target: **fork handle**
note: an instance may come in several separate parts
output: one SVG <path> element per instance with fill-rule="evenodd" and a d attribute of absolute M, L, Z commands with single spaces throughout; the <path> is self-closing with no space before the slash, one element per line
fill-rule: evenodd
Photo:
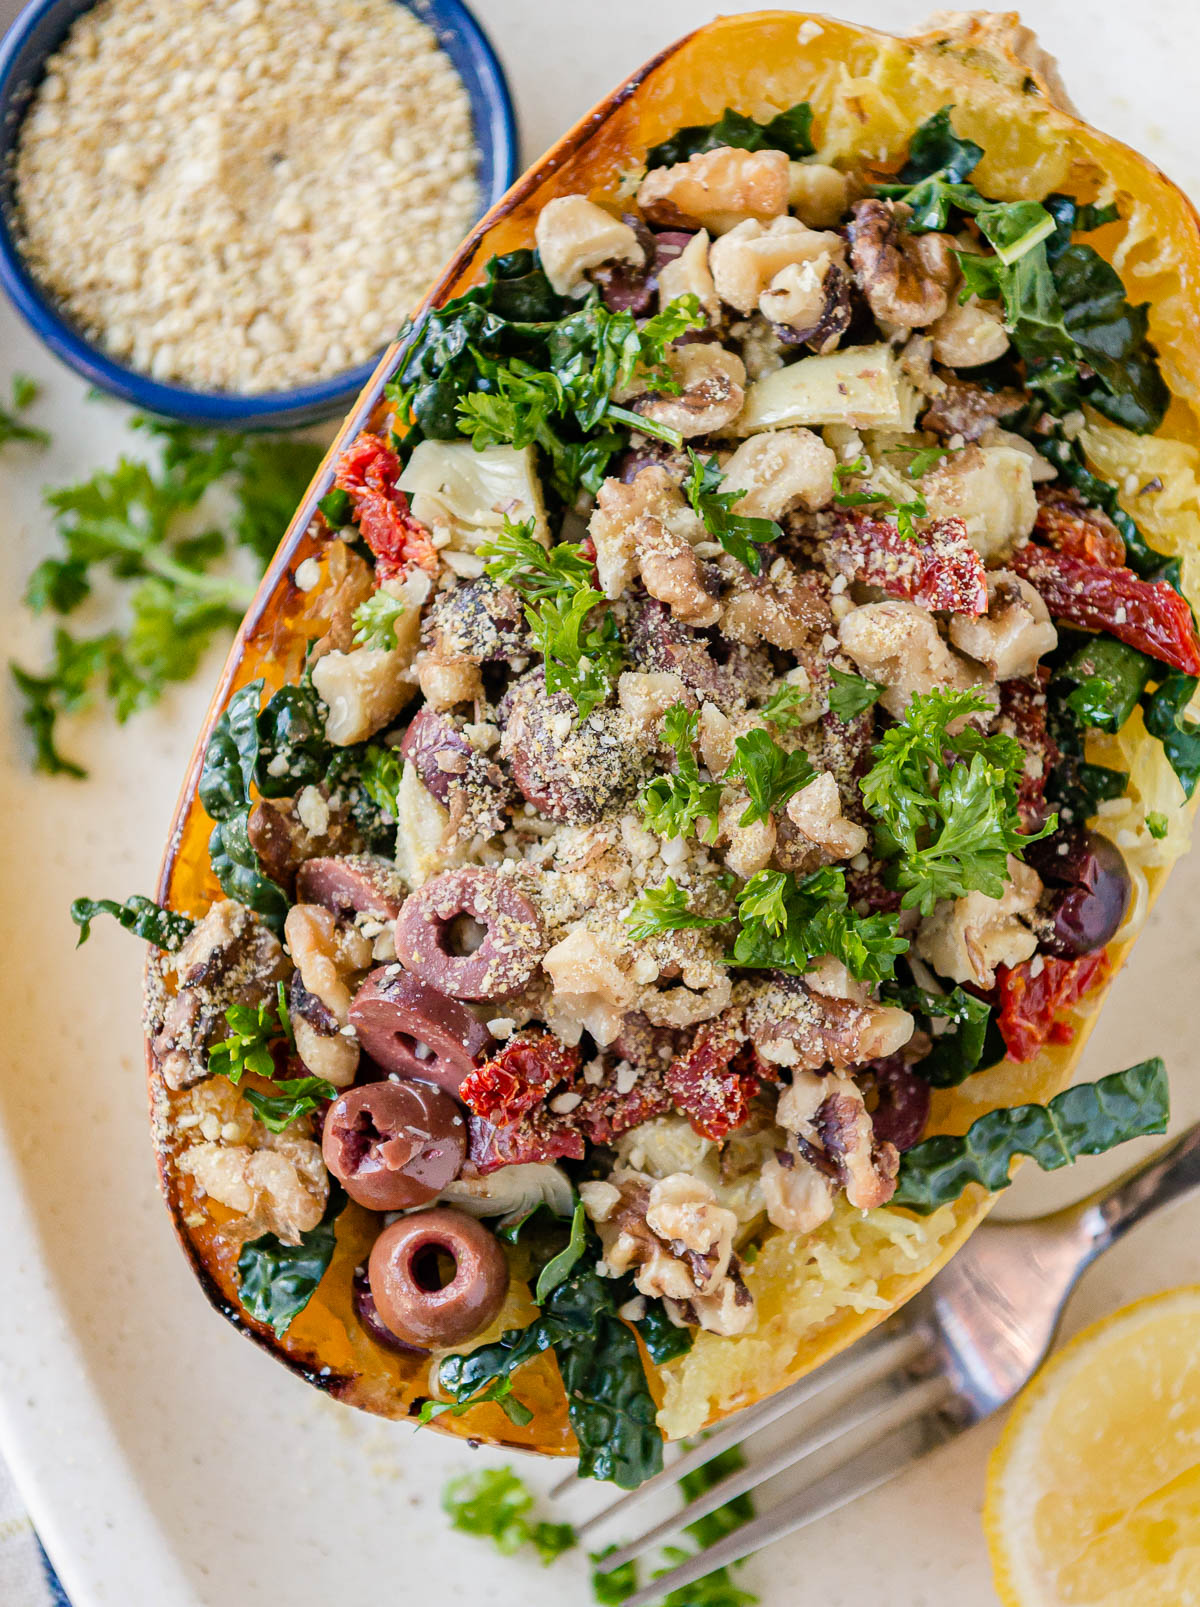
<path fill-rule="evenodd" d="M 1197 1123 L 1141 1166 L 1073 1209 L 1089 1251 L 1088 1260 L 1101 1253 L 1148 1216 L 1200 1189 L 1200 1123 Z"/>

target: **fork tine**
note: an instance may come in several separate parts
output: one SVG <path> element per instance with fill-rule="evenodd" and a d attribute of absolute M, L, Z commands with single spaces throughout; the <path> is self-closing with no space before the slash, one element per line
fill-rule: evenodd
<path fill-rule="evenodd" d="M 715 1432 L 639 1486 L 575 1527 L 580 1537 L 627 1509 L 631 1504 L 678 1479 L 825 1390 L 860 1374 L 865 1384 L 916 1359 L 928 1341 L 904 1320 L 884 1327 L 782 1391 L 738 1412 Z M 557 1498 L 579 1485 L 577 1475 L 571 1474 L 552 1489 L 551 1496 Z"/>
<path fill-rule="evenodd" d="M 720 1567 L 729 1565 L 770 1543 L 845 1506 L 859 1496 L 879 1487 L 919 1460 L 933 1446 L 930 1442 L 914 1452 L 904 1425 L 864 1448 L 827 1476 L 745 1524 L 676 1567 L 660 1575 L 626 1599 L 622 1607 L 647 1607 L 670 1592 L 692 1583 Z M 936 1406 L 950 1394 L 950 1386 L 944 1378 L 935 1378 L 915 1387 L 926 1392 L 926 1406 L 931 1427 Z"/>
<path fill-rule="evenodd" d="M 934 1380 L 910 1381 L 901 1389 L 881 1397 L 878 1391 L 848 1407 L 832 1411 L 798 1439 L 787 1441 L 763 1459 L 736 1470 L 638 1538 L 617 1549 L 598 1564 L 599 1572 L 612 1571 L 687 1525 L 695 1522 L 720 1506 L 855 1431 L 877 1425 L 883 1434 L 929 1409 L 932 1400 L 942 1398 L 947 1386 L 940 1376 Z"/>

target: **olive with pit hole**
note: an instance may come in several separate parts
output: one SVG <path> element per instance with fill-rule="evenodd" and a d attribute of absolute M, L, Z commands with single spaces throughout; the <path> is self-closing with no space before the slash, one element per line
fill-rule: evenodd
<path fill-rule="evenodd" d="M 396 956 L 408 971 L 449 997 L 477 1001 L 502 999 L 519 991 L 531 978 L 545 949 L 544 928 L 536 908 L 508 876 L 488 867 L 464 867 L 434 877 L 406 899 L 395 927 Z"/>
<path fill-rule="evenodd" d="M 344 918 L 362 913 L 381 922 L 395 920 L 405 897 L 405 886 L 394 865 L 379 855 L 361 854 L 349 856 L 313 858 L 299 866 L 296 877 L 297 898 L 299 902 L 317 904 Z"/>
<path fill-rule="evenodd" d="M 1125 917 L 1131 895 L 1131 878 L 1120 850 L 1107 838 L 1082 826 L 1061 831 L 1030 846 L 1025 856 L 1042 880 L 1045 888 L 1035 925 L 1041 950 L 1058 958 L 1071 959 L 1099 950 L 1113 938 Z"/>
<path fill-rule="evenodd" d="M 451 1346 L 468 1340 L 491 1323 L 503 1304 L 509 1281 L 508 1266 L 499 1243 L 478 1220 L 446 1207 L 436 1207 L 401 1218 L 383 1230 L 371 1251 L 368 1267 L 370 1289 L 379 1318 L 390 1331 L 407 1344 L 436 1348 Z"/>
<path fill-rule="evenodd" d="M 404 1210 L 428 1203 L 459 1175 L 465 1158 L 467 1133 L 463 1118 L 451 1097 L 429 1083 L 389 1080 L 354 1087 L 335 1100 L 325 1116 L 321 1148 L 326 1165 L 354 1201 L 376 1211 Z"/>
<path fill-rule="evenodd" d="M 466 1007 L 401 969 L 396 963 L 369 972 L 350 1005 L 349 1016 L 362 1050 L 385 1071 L 433 1083 L 455 1095 L 464 1077 L 474 1069 L 478 1058 L 492 1047 L 493 1037 Z"/>

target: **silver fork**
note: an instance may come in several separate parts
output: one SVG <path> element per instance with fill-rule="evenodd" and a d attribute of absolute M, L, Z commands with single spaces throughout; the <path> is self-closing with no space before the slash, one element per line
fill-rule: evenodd
<path fill-rule="evenodd" d="M 1030 1379 L 1050 1348 L 1067 1297 L 1084 1269 L 1139 1221 L 1200 1187 L 1200 1127 L 1199 1123 L 1116 1184 L 1065 1210 L 1023 1222 L 983 1225 L 921 1293 L 871 1335 L 800 1381 L 737 1414 L 650 1480 L 576 1527 L 579 1535 L 589 1534 L 725 1451 L 827 1394 L 847 1394 L 841 1404 L 814 1419 L 809 1413 L 784 1440 L 600 1561 L 601 1571 L 613 1570 L 717 1508 L 821 1451 L 821 1470 L 803 1487 L 628 1597 L 623 1607 L 641 1607 L 806 1525 L 892 1479 L 932 1449 L 1008 1404 Z M 569 1478 L 554 1493 L 574 1485 Z"/>

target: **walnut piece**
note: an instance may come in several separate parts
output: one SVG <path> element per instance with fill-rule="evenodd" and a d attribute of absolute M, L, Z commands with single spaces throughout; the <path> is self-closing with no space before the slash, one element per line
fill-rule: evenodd
<path fill-rule="evenodd" d="M 983 685 L 985 678 L 979 667 L 960 657 L 940 636 L 935 618 L 927 610 L 906 601 L 885 601 L 856 607 L 840 622 L 839 641 L 864 676 L 887 687 L 880 700 L 883 707 L 897 719 L 904 715 L 913 694 L 940 689 L 964 690 Z"/>
<path fill-rule="evenodd" d="M 671 301 L 693 294 L 710 322 L 716 322 L 720 315 L 720 305 L 709 265 L 710 237 L 707 230 L 702 229 L 695 234 L 681 253 L 661 267 L 658 272 L 658 295 L 660 308 L 665 308 Z"/>
<path fill-rule="evenodd" d="M 373 961 L 372 943 L 356 925 L 339 919 L 333 912 L 316 904 L 295 904 L 285 919 L 285 941 L 296 965 L 303 992 L 293 989 L 292 998 L 298 1002 L 292 1012 L 297 1051 L 308 1070 L 341 1088 L 352 1084 L 360 1056 L 356 1039 L 345 1034 L 354 986 Z"/>
<path fill-rule="evenodd" d="M 949 294 L 959 276 L 952 237 L 934 232 L 910 234 L 905 227 L 912 210 L 904 204 L 869 198 L 856 203 L 850 227 L 850 261 L 856 281 L 876 318 L 902 328 L 920 328 L 930 325 L 948 310 Z"/>
<path fill-rule="evenodd" d="M 539 213 L 535 225 L 535 238 L 543 268 L 554 290 L 560 295 L 572 295 L 586 285 L 588 272 L 607 262 L 618 260 L 641 266 L 645 259 L 644 250 L 632 228 L 580 194 L 550 199 Z"/>
<path fill-rule="evenodd" d="M 959 983 L 973 983 L 985 989 L 993 987 L 997 965 L 1014 966 L 1032 957 L 1037 947 L 1037 938 L 1026 922 L 1036 909 L 1043 885 L 1033 869 L 1009 854 L 1007 861 L 1009 884 L 1000 898 L 991 898 L 976 890 L 956 900 L 941 902 L 919 925 L 915 944 L 917 952 L 939 975 Z"/>
<path fill-rule="evenodd" d="M 708 258 L 717 294 L 723 302 L 746 315 L 760 307 L 760 300 L 784 269 L 805 264 L 813 266 L 819 286 L 833 264 L 845 264 L 845 242 L 837 233 L 813 231 L 791 216 L 779 216 L 767 226 L 751 218 L 714 240 Z M 770 318 L 766 308 L 760 308 Z"/>
<path fill-rule="evenodd" d="M 849 1203 L 859 1209 L 873 1209 L 887 1202 L 894 1192 L 899 1163 L 898 1152 L 890 1142 L 877 1143 L 862 1092 L 850 1078 L 836 1074 L 826 1077 L 805 1070 L 795 1074 L 793 1083 L 780 1094 L 775 1121 L 793 1136 L 789 1150 L 823 1157 L 844 1189 Z M 813 1188 L 814 1206 L 820 1199 Z"/>
<path fill-rule="evenodd" d="M 824 771 L 788 800 L 786 814 L 798 831 L 801 839 L 821 851 L 823 861 L 829 863 L 854 857 L 866 847 L 868 836 L 866 830 L 843 814 L 840 792 L 832 772 Z"/>
<path fill-rule="evenodd" d="M 859 984 L 848 997 L 845 990 L 822 991 L 829 984 L 822 973 L 814 970 L 803 978 L 781 977 L 756 988 L 746 1007 L 745 1028 L 759 1054 L 769 1062 L 798 1070 L 818 1068 L 828 1064 L 841 1069 L 893 1054 L 906 1044 L 914 1031 L 914 1019 L 907 1011 L 875 1002 Z"/>
<path fill-rule="evenodd" d="M 595 545 L 599 584 L 609 598 L 618 599 L 632 584 L 635 575 L 640 576 L 649 595 L 667 605 L 681 623 L 701 627 L 715 623 L 720 614 L 720 603 L 710 591 L 706 575 L 692 547 L 706 538 L 705 528 L 665 469 L 656 464 L 643 468 L 629 485 L 610 477 L 602 483 L 588 531 Z"/>
<path fill-rule="evenodd" d="M 960 303 L 956 300 L 928 329 L 933 343 L 933 356 L 938 362 L 953 368 L 969 368 L 993 361 L 1003 355 L 1009 345 L 1009 337 L 1004 327 L 1002 310 L 995 304 L 981 304 L 973 296 L 967 303 Z"/>
<path fill-rule="evenodd" d="M 949 623 L 949 638 L 959 650 L 986 666 L 997 681 L 1034 675 L 1042 656 L 1057 646 L 1057 632 L 1044 601 L 1030 582 L 1006 569 L 988 572 L 987 580 L 989 603 L 987 614 L 979 617 L 955 615 Z"/>
<path fill-rule="evenodd" d="M 814 161 L 791 161 L 789 168 L 789 209 L 801 220 L 812 229 L 834 229 L 839 225 L 848 207 L 851 190 L 851 178 L 832 166 Z"/>
<path fill-rule="evenodd" d="M 750 804 L 749 794 L 739 788 L 725 788 L 718 814 L 718 845 L 724 845 L 724 863 L 740 877 L 747 879 L 768 866 L 775 851 L 777 827 L 771 816 L 744 826 L 738 823 Z"/>
<path fill-rule="evenodd" d="M 973 545 L 986 561 L 1002 560 L 1032 532 L 1037 514 L 1037 501 L 1033 486 L 1032 459 L 1027 453 L 1008 446 L 983 446 L 973 443 L 925 475 L 921 485 L 930 518 L 962 517 Z"/>
<path fill-rule="evenodd" d="M 752 152 L 730 147 L 722 147 L 692 156 L 688 161 L 652 170 L 643 179 L 637 192 L 637 204 L 649 221 L 670 225 L 692 221 L 718 235 L 747 219 L 765 221 L 787 213 L 791 166 L 785 152 L 770 150 Z"/>
<path fill-rule="evenodd" d="M 634 411 L 659 424 L 675 430 L 685 439 L 725 431 L 742 411 L 746 378 L 745 367 L 740 356 L 719 344 L 697 342 L 668 348 L 667 364 L 680 389 L 678 393 L 655 395 L 633 402 Z"/>
<path fill-rule="evenodd" d="M 364 740 L 392 722 L 415 694 L 417 683 L 411 667 L 415 648 L 379 649 L 358 647 L 351 651 L 329 651 L 314 664 L 312 674 L 314 688 L 329 708 L 325 733 L 331 743 L 341 747 Z"/>
<path fill-rule="evenodd" d="M 786 428 L 752 436 L 739 445 L 724 466 L 722 492 L 740 491 L 742 495 L 732 510 L 740 515 L 778 520 L 797 507 L 811 512 L 828 505 L 833 495 L 833 474 L 837 456 L 814 432 L 804 428 Z"/>

